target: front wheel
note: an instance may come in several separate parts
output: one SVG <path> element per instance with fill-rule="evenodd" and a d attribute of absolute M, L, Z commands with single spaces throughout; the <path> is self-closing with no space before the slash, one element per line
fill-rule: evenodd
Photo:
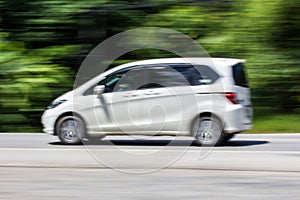
<path fill-rule="evenodd" d="M 212 146 L 221 144 L 223 141 L 223 136 L 222 132 L 223 128 L 222 123 L 216 118 L 211 116 L 207 117 L 201 117 L 194 122 L 192 131 L 195 138 L 195 143 L 199 145 L 206 146 Z"/>
<path fill-rule="evenodd" d="M 82 144 L 82 140 L 80 139 L 83 139 L 85 135 L 85 125 L 83 121 L 79 117 L 73 116 L 65 116 L 58 120 L 56 127 L 56 132 L 59 138 L 63 144 L 71 144 L 73 145 L 78 144 Z"/>

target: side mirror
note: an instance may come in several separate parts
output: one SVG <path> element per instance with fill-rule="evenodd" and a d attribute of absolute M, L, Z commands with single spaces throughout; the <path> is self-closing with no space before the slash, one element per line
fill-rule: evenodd
<path fill-rule="evenodd" d="M 94 93 L 95 95 L 99 95 L 103 93 L 104 93 L 105 89 L 105 85 L 98 85 L 94 87 Z"/>

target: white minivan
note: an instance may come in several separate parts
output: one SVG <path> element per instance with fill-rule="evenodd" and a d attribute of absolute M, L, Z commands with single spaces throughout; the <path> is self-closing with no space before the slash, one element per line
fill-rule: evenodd
<path fill-rule="evenodd" d="M 51 105 L 47 108 L 42 117 L 43 131 L 47 133 L 57 135 L 63 144 L 81 144 L 82 140 L 94 137 L 102 137 L 108 135 L 140 135 L 159 136 L 163 135 L 172 136 L 193 136 L 197 144 L 210 146 L 220 144 L 230 139 L 233 135 L 250 129 L 252 125 L 252 110 L 250 98 L 250 91 L 244 71 L 245 60 L 222 58 L 164 58 L 133 62 L 118 66 L 103 73 L 90 80 L 73 90 L 64 94 L 53 101 Z"/>

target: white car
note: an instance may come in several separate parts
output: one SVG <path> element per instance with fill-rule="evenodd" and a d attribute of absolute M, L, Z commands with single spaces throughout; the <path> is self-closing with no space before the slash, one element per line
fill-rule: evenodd
<path fill-rule="evenodd" d="M 250 98 L 250 92 L 244 71 L 245 60 L 221 58 L 165 58 L 161 59 L 146 60 L 128 63 L 109 70 L 99 75 L 75 89 L 66 93 L 54 100 L 44 113 L 42 117 L 43 131 L 47 133 L 57 135 L 63 144 L 80 144 L 83 138 L 100 137 L 107 135 L 146 135 L 191 136 L 195 137 L 195 142 L 200 145 L 216 145 L 228 140 L 235 134 L 250 129 L 252 125 L 252 110 Z"/>

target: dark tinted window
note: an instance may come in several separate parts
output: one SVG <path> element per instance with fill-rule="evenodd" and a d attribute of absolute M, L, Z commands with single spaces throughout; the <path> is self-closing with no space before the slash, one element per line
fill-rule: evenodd
<path fill-rule="evenodd" d="M 146 83 L 147 83 L 144 69 L 138 68 L 132 68 L 129 70 L 125 72 L 127 73 L 123 73 L 122 77 L 118 80 L 116 85 L 114 85 L 114 87 L 112 91 L 116 92 L 127 91 L 136 90 Z"/>
<path fill-rule="evenodd" d="M 246 75 L 244 71 L 244 67 L 243 64 L 239 63 L 239 64 L 233 66 L 233 77 L 236 85 L 244 87 L 248 87 L 248 84 Z"/>
<path fill-rule="evenodd" d="M 112 92 L 114 88 L 118 81 L 122 78 L 123 74 L 124 73 L 118 73 L 114 74 L 99 82 L 98 85 L 105 85 L 105 92 Z"/>
<path fill-rule="evenodd" d="M 197 65 L 185 65 L 187 66 L 180 65 L 176 65 L 178 66 L 173 66 L 175 70 L 176 70 L 181 73 L 192 86 L 194 85 L 211 84 L 215 82 L 220 76 L 213 70 L 210 67 Z"/>
<path fill-rule="evenodd" d="M 125 71 L 120 72 L 114 73 L 104 79 L 84 92 L 84 95 L 91 95 L 95 92 L 93 92 L 95 86 L 98 85 L 105 85 L 105 93 L 110 92 L 111 92 L 115 89 L 114 88 L 118 82 L 122 77 L 124 75 Z"/>
<path fill-rule="evenodd" d="M 215 82 L 220 76 L 213 70 L 210 67 L 197 65 L 196 66 L 189 64 L 164 64 L 160 65 L 149 65 L 148 67 L 144 67 L 145 77 L 149 83 L 139 88 L 142 89 L 162 87 L 185 86 L 191 86 L 206 84 L 211 84 Z"/>
<path fill-rule="evenodd" d="M 213 70 L 209 67 L 205 66 L 186 64 L 156 64 L 158 65 L 137 66 L 127 69 L 121 70 L 107 77 L 103 80 L 98 83 L 98 85 L 105 85 L 105 92 L 113 92 L 133 90 L 140 89 L 146 89 L 163 87 L 186 86 L 191 86 L 206 84 L 211 84 L 215 82 L 220 76 Z M 86 91 L 84 95 L 89 95 L 93 94 L 94 85 Z"/>
<path fill-rule="evenodd" d="M 105 93 L 108 92 L 112 92 L 119 79 L 123 76 L 122 75 L 121 73 L 117 73 L 112 75 L 108 77 L 107 77 L 98 83 L 99 84 L 94 85 L 84 92 L 85 97 L 87 95 L 93 95 L 94 93 L 94 87 L 97 85 L 105 85 Z"/>
<path fill-rule="evenodd" d="M 199 85 L 204 83 L 201 83 L 201 79 L 202 81 L 203 79 L 201 75 L 194 67 L 188 66 L 186 67 L 174 67 L 174 69 L 182 75 L 189 84 L 190 85 Z"/>
<path fill-rule="evenodd" d="M 149 83 L 148 88 L 163 87 L 167 87 L 180 86 L 189 85 L 187 79 L 186 81 L 185 77 L 172 68 L 167 66 L 154 66 L 147 68 L 146 71 L 145 70 Z"/>

